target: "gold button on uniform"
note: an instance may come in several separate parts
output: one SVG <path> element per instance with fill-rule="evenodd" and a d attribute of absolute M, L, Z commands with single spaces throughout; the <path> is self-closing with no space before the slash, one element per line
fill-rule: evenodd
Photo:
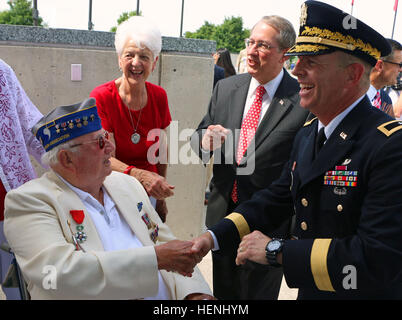
<path fill-rule="evenodd" d="M 340 203 L 337 207 L 338 212 L 341 212 L 343 209 L 343 207 Z"/>
<path fill-rule="evenodd" d="M 301 202 L 304 207 L 307 207 L 308 206 L 308 202 L 307 199 L 303 198 L 302 198 Z"/>
<path fill-rule="evenodd" d="M 301 221 L 301 229 L 304 231 L 306 231 L 308 227 L 307 228 L 307 224 L 304 220 L 302 223 Z"/>

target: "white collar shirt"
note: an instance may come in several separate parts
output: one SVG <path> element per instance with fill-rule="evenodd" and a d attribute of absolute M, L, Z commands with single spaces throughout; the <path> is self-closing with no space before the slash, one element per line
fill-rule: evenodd
<path fill-rule="evenodd" d="M 266 91 L 263 96 L 261 112 L 258 124 L 260 124 L 267 111 L 280 84 L 283 78 L 284 74 L 284 70 L 282 68 L 280 72 L 274 79 L 263 85 Z M 250 83 L 247 95 L 247 97 L 243 114 L 243 120 L 250 109 L 256 95 L 256 89 L 261 85 L 256 79 L 252 77 Z"/>
<path fill-rule="evenodd" d="M 331 135 L 336 128 L 340 123 L 347 115 L 350 111 L 352 111 L 357 104 L 366 96 L 364 95 L 359 98 L 347 108 L 328 123 L 324 130 L 326 138 L 327 139 L 329 139 Z M 318 131 L 323 127 L 325 126 L 319 121 L 318 124 Z"/>
<path fill-rule="evenodd" d="M 371 103 L 373 103 L 373 101 L 376 95 L 378 90 L 372 85 L 370 83 L 370 86 L 366 94 L 367 94 L 368 97 Z"/>
<path fill-rule="evenodd" d="M 83 203 L 92 220 L 93 221 L 103 245 L 105 251 L 114 251 L 143 247 L 143 245 L 133 232 L 124 218 L 120 215 L 114 202 L 102 185 L 104 205 L 100 204 L 92 195 L 72 185 L 60 176 L 57 176 L 71 189 L 76 193 Z M 170 299 L 170 293 L 159 271 L 158 270 L 159 287 L 157 296 L 145 298 L 147 300 L 166 300 Z"/>

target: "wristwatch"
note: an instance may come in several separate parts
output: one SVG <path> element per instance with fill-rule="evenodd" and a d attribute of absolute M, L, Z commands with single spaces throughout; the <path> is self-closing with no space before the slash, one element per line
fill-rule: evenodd
<path fill-rule="evenodd" d="M 269 241 L 266 247 L 266 257 L 270 266 L 280 266 L 282 265 L 278 263 L 276 258 L 278 253 L 282 251 L 284 240 L 279 238 L 274 238 L 270 241 Z"/>

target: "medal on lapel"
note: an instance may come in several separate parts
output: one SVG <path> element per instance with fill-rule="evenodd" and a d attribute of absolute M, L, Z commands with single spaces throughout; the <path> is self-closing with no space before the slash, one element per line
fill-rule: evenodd
<path fill-rule="evenodd" d="M 84 231 L 84 227 L 82 224 L 83 221 L 85 217 L 84 211 L 82 210 L 70 210 L 70 215 L 71 215 L 73 219 L 77 224 L 76 228 L 77 232 L 74 234 L 73 235 L 75 239 L 78 243 L 83 243 L 85 240 L 86 242 L 87 237 L 86 233 Z"/>
<path fill-rule="evenodd" d="M 152 241 L 155 243 L 156 243 L 158 236 L 159 228 L 157 224 L 156 227 L 153 232 L 152 232 L 150 236 Z"/>
<path fill-rule="evenodd" d="M 155 244 L 157 240 L 159 232 L 159 226 L 152 221 L 149 216 L 148 213 L 145 212 L 145 213 L 140 216 L 142 217 L 141 218 L 146 225 L 151 239 Z M 143 205 L 143 204 L 144 203 L 140 202 L 138 203 L 137 204 L 137 208 L 141 215 L 141 213 Z"/>

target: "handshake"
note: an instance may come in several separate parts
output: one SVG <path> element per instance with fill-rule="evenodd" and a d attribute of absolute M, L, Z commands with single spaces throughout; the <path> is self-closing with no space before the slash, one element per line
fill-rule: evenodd
<path fill-rule="evenodd" d="M 169 271 L 174 271 L 184 276 L 190 277 L 194 271 L 194 268 L 211 249 L 214 248 L 214 240 L 209 232 L 206 232 L 190 241 L 173 240 L 155 247 L 155 249 L 158 261 L 158 268 Z M 245 236 L 244 236 L 239 246 L 236 261 L 236 265 L 242 265 L 248 260 L 261 264 L 268 264 L 265 253 L 265 246 L 272 239 L 258 231 L 255 231 Z M 278 263 L 282 263 L 282 257 L 280 254 Z"/>
<path fill-rule="evenodd" d="M 190 241 L 173 240 L 160 245 L 155 246 L 155 250 L 157 258 L 158 266 L 159 270 L 173 271 L 185 276 L 191 277 L 195 267 L 202 259 L 213 247 L 213 240 L 211 235 L 207 232 L 198 237 Z"/>

